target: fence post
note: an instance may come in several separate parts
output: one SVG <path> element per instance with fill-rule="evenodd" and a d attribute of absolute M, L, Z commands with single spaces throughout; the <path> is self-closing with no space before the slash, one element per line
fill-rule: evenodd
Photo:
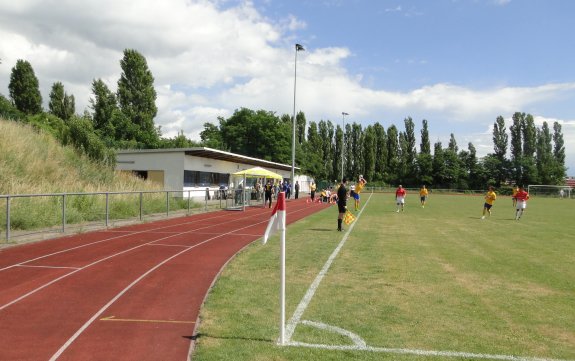
<path fill-rule="evenodd" d="M 190 213 L 190 195 L 191 193 L 189 189 L 188 192 L 188 203 L 187 201 L 188 209 L 188 216 Z"/>
<path fill-rule="evenodd" d="M 6 204 L 6 241 L 9 242 L 10 238 L 10 197 L 9 195 L 6 199 L 7 203 Z"/>
<path fill-rule="evenodd" d="M 65 233 L 66 221 L 66 194 L 63 194 L 62 197 L 62 233 Z"/>
<path fill-rule="evenodd" d="M 139 217 L 140 221 L 142 221 L 143 207 L 143 194 L 144 193 L 140 192 L 139 201 Z"/>
<path fill-rule="evenodd" d="M 106 228 L 108 227 L 109 223 L 109 194 L 110 193 L 106 192 L 106 217 L 105 224 Z"/>
<path fill-rule="evenodd" d="M 169 217 L 169 191 L 166 191 L 166 216 Z"/>

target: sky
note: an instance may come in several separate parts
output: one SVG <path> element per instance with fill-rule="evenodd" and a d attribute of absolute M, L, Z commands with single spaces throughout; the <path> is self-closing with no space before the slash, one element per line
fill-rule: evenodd
<path fill-rule="evenodd" d="M 452 132 L 461 150 L 473 143 L 480 157 L 493 152 L 492 127 L 498 115 L 504 117 L 509 128 L 513 112 L 532 114 L 539 128 L 546 120 L 551 129 L 555 121 L 561 124 L 566 147 L 568 174 L 575 177 L 575 28 L 571 23 L 575 2 L 569 0 L 180 0 L 0 0 L 0 93 L 7 96 L 11 71 L 19 58 L 30 61 L 38 80 L 46 109 L 51 87 L 56 82 L 62 82 L 67 93 L 75 95 L 77 113 L 82 114 L 90 105 L 92 80 L 101 79 L 115 92 L 121 72 L 120 62 L 124 49 L 135 49 L 145 57 L 155 80 L 158 111 L 155 123 L 161 127 L 163 136 L 172 137 L 181 132 L 197 141 L 206 121 L 218 125 L 218 117 L 226 118 L 242 107 L 293 115 L 295 82 L 295 110 L 304 112 L 308 121 L 328 120 L 337 125 L 354 122 L 366 127 L 377 122 L 386 127 L 393 124 L 404 131 L 404 118 L 411 117 L 415 123 L 418 147 L 423 118 L 427 120 L 432 144 L 440 140 L 446 148 Z M 306 50 L 295 52 L 295 43 L 301 44 Z"/>

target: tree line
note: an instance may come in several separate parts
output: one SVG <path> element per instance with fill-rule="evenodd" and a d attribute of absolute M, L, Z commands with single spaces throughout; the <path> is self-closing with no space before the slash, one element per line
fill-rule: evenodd
<path fill-rule="evenodd" d="M 364 127 L 356 123 L 347 123 L 344 128 L 327 120 L 307 122 L 304 112 L 296 114 L 296 165 L 302 173 L 312 176 L 317 180 L 332 181 L 342 177 L 355 178 L 361 173 L 373 184 L 415 186 L 423 184 L 437 188 L 484 189 L 488 184 L 500 187 L 507 184 L 563 184 L 566 175 L 564 142 L 561 125 L 555 121 L 551 129 L 546 121 L 540 128 L 535 126 L 533 115 L 517 112 L 512 116 L 513 123 L 507 130 L 503 116 L 498 116 L 493 125 L 493 152 L 479 159 L 475 146 L 471 143 L 460 149 L 453 133 L 446 147 L 439 140 L 431 145 L 427 120 L 422 120 L 418 145 L 414 121 L 410 117 L 404 118 L 402 129 L 393 124 L 386 128 L 378 122 Z M 0 115 L 6 118 L 25 121 L 50 132 L 64 144 L 70 144 L 93 159 L 113 166 L 115 162 L 115 149 L 208 147 L 291 165 L 292 117 L 286 114 L 279 116 L 273 112 L 264 110 L 238 109 L 228 118 L 218 117 L 218 124 L 205 122 L 200 142 L 191 141 L 181 132 L 174 138 L 161 137 L 161 129 L 153 123 L 157 112 L 154 78 L 143 55 L 136 50 L 126 49 L 120 62 L 121 73 L 116 92 L 112 92 L 102 79 L 93 79 L 91 86 L 93 95 L 90 99 L 90 108 L 81 115 L 76 114 L 74 95 L 67 93 L 62 82 L 54 82 L 49 95 L 48 110 L 43 109 L 38 80 L 30 63 L 19 59 L 12 70 L 9 86 L 9 99 L 0 94 Z"/>
<path fill-rule="evenodd" d="M 532 115 L 518 112 L 513 115 L 513 123 L 507 132 L 503 116 L 498 116 L 493 125 L 493 136 L 494 152 L 479 159 L 474 145 L 470 141 L 465 149 L 460 149 L 453 133 L 445 147 L 440 140 L 431 145 L 427 120 L 422 120 L 418 145 L 414 122 L 410 116 L 404 119 L 404 126 L 401 130 L 393 124 L 386 128 L 377 122 L 364 128 L 358 123 L 346 123 L 344 128 L 329 121 L 307 122 L 304 112 L 296 114 L 296 164 L 303 174 L 313 175 L 315 179 L 331 181 L 338 180 L 343 176 L 354 179 L 361 174 L 373 184 L 416 186 L 424 184 L 438 188 L 465 189 L 485 189 L 487 184 L 499 187 L 508 184 L 563 184 L 566 175 L 564 142 L 560 123 L 554 122 L 552 132 L 545 121 L 541 128 L 536 127 Z M 282 163 L 290 164 L 291 135 L 292 119 L 289 115 L 277 116 L 272 112 L 262 110 L 256 111 L 242 108 L 226 119 L 218 118 L 219 124 L 205 123 L 201 137 L 203 144 L 211 147 Z"/>

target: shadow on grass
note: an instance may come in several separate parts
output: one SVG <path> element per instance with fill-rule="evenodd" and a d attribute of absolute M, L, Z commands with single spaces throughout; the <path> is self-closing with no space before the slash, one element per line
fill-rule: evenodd
<path fill-rule="evenodd" d="M 231 340 L 243 340 L 247 341 L 268 342 L 275 342 L 277 341 L 273 339 L 255 338 L 246 337 L 230 336 L 219 336 L 199 333 L 197 335 L 191 336 L 182 336 L 183 338 L 188 339 L 193 341 L 197 341 L 200 338 L 210 338 L 214 339 Z"/>

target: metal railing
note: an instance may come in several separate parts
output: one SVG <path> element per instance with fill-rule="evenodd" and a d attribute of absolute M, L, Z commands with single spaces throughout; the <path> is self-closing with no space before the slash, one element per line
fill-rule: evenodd
<path fill-rule="evenodd" d="M 111 206 L 113 201 L 111 196 L 123 195 L 137 197 L 137 214 L 127 218 L 132 219 L 137 218 L 141 223 L 146 215 L 147 207 L 153 215 L 164 214 L 169 218 L 170 212 L 185 211 L 186 216 L 191 214 L 192 208 L 207 211 L 211 208 L 222 210 L 225 206 L 225 200 L 218 196 L 211 197 L 207 189 L 204 197 L 192 197 L 193 192 L 198 195 L 198 191 L 188 190 L 164 190 L 161 191 L 102 192 L 76 193 L 17 194 L 13 195 L 0 195 L 0 199 L 5 202 L 5 212 L 0 211 L 0 215 L 4 213 L 5 222 L 0 223 L 0 229 L 5 227 L 5 239 L 7 243 L 12 239 L 14 209 L 13 202 L 18 199 L 30 199 L 47 198 L 58 205 L 60 216 L 60 225 L 53 223 L 30 229 L 20 227 L 18 231 L 38 233 L 46 232 L 46 228 L 54 231 L 53 227 L 58 226 L 61 233 L 65 233 L 68 225 L 67 211 L 75 208 L 68 204 L 71 197 L 104 197 L 104 201 L 88 209 L 94 211 L 101 207 L 100 212 L 101 218 L 98 222 L 103 222 L 106 228 L 110 226 L 111 219 L 118 220 L 125 220 L 125 218 L 112 218 Z M 144 196 L 150 194 L 158 195 L 165 200 L 155 199 L 146 201 Z M 54 207 L 46 206 L 46 212 L 56 212 Z M 98 221 L 92 213 L 91 221 Z M 159 212 L 161 202 L 163 210 Z M 34 217 L 31 211 L 29 217 Z M 198 203 L 196 200 L 204 199 Z M 127 199 L 122 202 L 128 203 Z M 42 209 L 37 212 L 42 213 Z"/>

